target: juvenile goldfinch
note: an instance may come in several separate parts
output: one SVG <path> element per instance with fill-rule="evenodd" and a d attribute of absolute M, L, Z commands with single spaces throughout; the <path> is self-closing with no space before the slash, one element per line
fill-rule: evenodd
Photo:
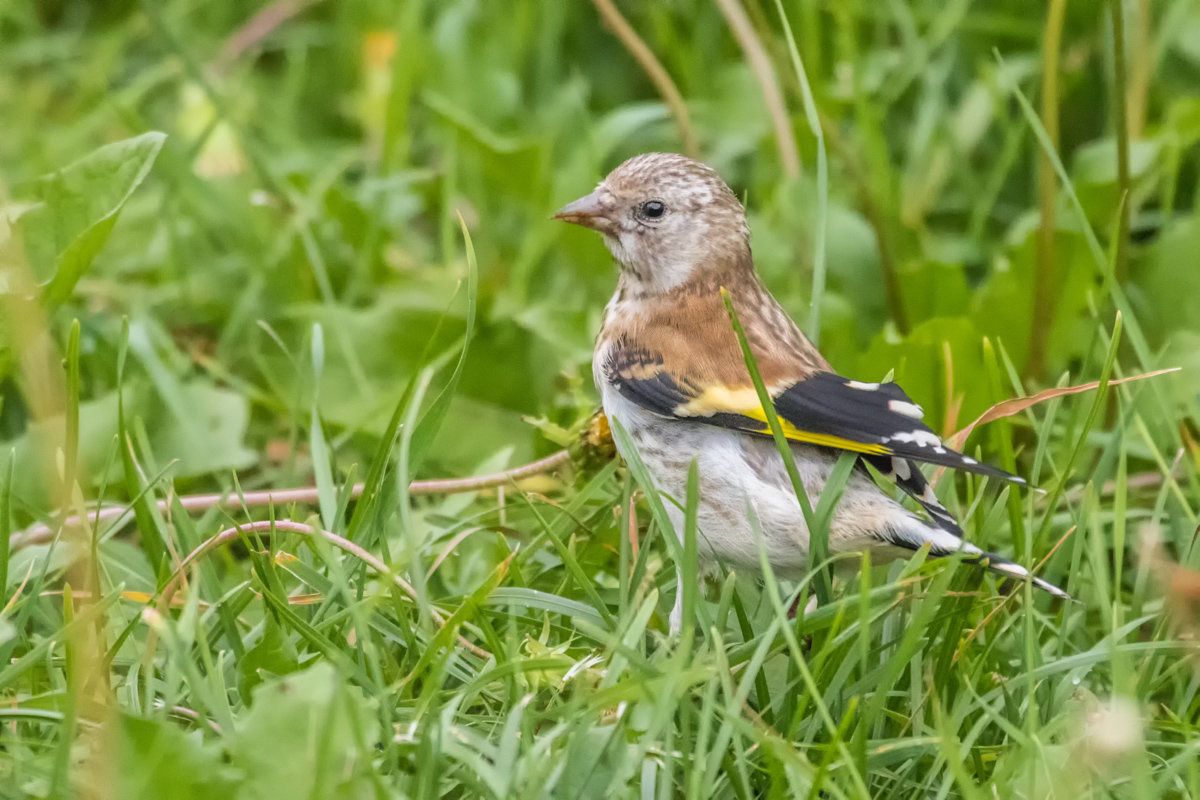
<path fill-rule="evenodd" d="M 830 522 L 829 553 L 866 550 L 914 551 L 927 544 L 934 556 L 959 552 L 993 570 L 1027 580 L 1058 597 L 1069 595 L 1018 565 L 966 542 L 956 520 L 940 503 L 917 466 L 921 462 L 957 468 L 1025 485 L 1025 480 L 951 450 L 921 420 L 923 411 L 894 383 L 863 383 L 838 376 L 761 282 L 754 269 L 744 208 L 714 169 L 680 154 L 651 153 L 630 158 L 605 178 L 592 193 L 558 210 L 555 218 L 600 231 L 619 268 L 619 279 L 595 346 L 593 369 L 605 413 L 624 427 L 660 492 L 683 503 L 690 462 L 697 461 L 699 474 L 698 541 L 702 557 L 757 569 L 761 545 L 774 571 L 785 577 L 801 575 L 808 565 L 810 532 L 771 434 L 721 295 L 727 289 L 793 452 L 804 488 L 814 507 L 842 450 L 860 455 Z M 905 509 L 875 484 L 864 464 L 893 479 L 928 515 L 928 521 Z M 683 529 L 683 510 L 671 502 L 664 504 L 679 535 Z M 761 544 L 748 519 L 749 504 L 761 527 Z M 678 598 L 670 621 L 678 631 L 682 608 Z"/>

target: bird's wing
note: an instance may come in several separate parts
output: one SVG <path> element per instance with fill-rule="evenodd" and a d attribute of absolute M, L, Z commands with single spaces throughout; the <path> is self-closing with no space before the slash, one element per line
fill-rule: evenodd
<path fill-rule="evenodd" d="M 962 541 L 963 533 L 953 516 L 940 503 L 915 463 L 926 462 L 957 468 L 1025 485 L 1024 479 L 961 454 L 949 448 L 920 420 L 920 410 L 895 383 L 859 384 L 821 370 L 770 391 L 785 436 L 790 440 L 857 452 L 864 460 L 892 479 L 926 511 L 937 528 Z M 624 398 L 661 417 L 705 423 L 758 435 L 771 436 L 756 393 L 747 376 L 745 385 L 708 384 L 670 369 L 671 357 L 617 340 L 607 348 L 602 367 L 606 378 Z M 1071 596 L 1014 562 L 967 543 L 957 547 L 924 535 L 913 538 L 890 539 L 892 544 L 914 550 L 929 542 L 934 556 L 965 552 L 969 560 L 1008 576 L 1031 580 L 1035 586 L 1063 599 Z"/>
<path fill-rule="evenodd" d="M 964 534 L 956 519 L 941 503 L 914 461 L 897 456 L 877 456 L 863 455 L 862 460 L 868 462 L 884 476 L 891 479 L 927 513 L 934 524 L 940 529 L 960 539 L 964 539 Z"/>
<path fill-rule="evenodd" d="M 923 478 L 903 476 L 920 473 L 907 462 L 923 462 L 955 468 L 1024 485 L 1026 480 L 952 450 L 921 420 L 924 411 L 895 383 L 860 383 L 823 370 L 807 371 L 802 377 L 789 380 L 774 370 L 767 383 L 784 435 L 788 440 L 860 453 L 877 465 L 892 466 L 881 471 L 897 474 L 898 483 L 924 505 L 931 499 Z M 608 347 L 602 368 L 607 379 L 626 400 L 663 417 L 689 420 L 770 437 L 771 433 L 759 398 L 743 366 L 744 382 L 732 384 L 703 376 L 705 371 L 674 369 L 669 353 L 655 352 L 621 338 Z"/>

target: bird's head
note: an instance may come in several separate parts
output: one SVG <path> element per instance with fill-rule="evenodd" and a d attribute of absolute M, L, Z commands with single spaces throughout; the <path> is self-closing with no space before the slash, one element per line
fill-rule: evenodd
<path fill-rule="evenodd" d="M 742 204 L 716 172 L 708 166 L 679 154 L 653 153 L 632 157 L 610 173 L 591 193 L 563 207 L 553 217 L 599 231 L 622 270 L 622 280 L 641 294 L 660 294 L 706 274 L 719 275 L 750 267 L 749 233 Z"/>

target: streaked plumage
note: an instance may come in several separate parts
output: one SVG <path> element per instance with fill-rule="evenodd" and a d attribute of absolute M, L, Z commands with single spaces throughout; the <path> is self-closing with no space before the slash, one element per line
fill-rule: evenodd
<path fill-rule="evenodd" d="M 700 478 L 699 528 L 702 551 L 711 558 L 737 565 L 758 566 L 758 545 L 747 518 L 746 503 L 753 504 L 773 569 L 792 576 L 806 569 L 810 534 L 771 435 L 722 301 L 721 288 L 728 290 L 786 435 L 791 440 L 805 489 L 815 505 L 841 450 L 861 454 L 860 468 L 853 472 L 831 521 L 830 548 L 834 553 L 871 548 L 915 550 L 927 543 L 936 556 L 961 551 L 990 568 L 1021 578 L 1030 577 L 1026 569 L 964 541 L 958 523 L 937 499 L 918 468 L 918 462 L 954 467 L 1023 485 L 1025 480 L 955 452 L 921 421 L 922 409 L 894 383 L 860 383 L 837 375 L 759 280 L 754 270 L 744 209 L 725 183 L 711 168 L 680 155 L 656 153 L 633 157 L 613 171 L 592 193 L 559 210 L 557 217 L 601 232 L 621 271 L 596 344 L 593 370 L 606 414 L 623 424 L 661 492 L 679 501 L 684 497 L 689 463 L 697 459 Z M 861 462 L 869 463 L 914 498 L 931 518 L 926 522 L 880 490 Z M 1067 596 L 1059 588 L 1031 576 L 1037 586 L 1058 596 Z M 677 530 L 682 530 L 682 510 L 666 504 Z M 678 603 L 671 624 L 678 627 Z"/>

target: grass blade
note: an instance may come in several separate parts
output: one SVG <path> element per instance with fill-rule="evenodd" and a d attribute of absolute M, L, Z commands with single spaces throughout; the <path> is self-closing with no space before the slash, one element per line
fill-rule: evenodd
<path fill-rule="evenodd" d="M 796 466 L 793 452 L 776 415 L 772 398 L 766 388 L 730 295 L 726 289 L 722 288 L 722 295 L 729 318 L 738 340 L 746 366 L 762 407 L 777 448 L 783 461 L 809 532 L 809 568 L 816 571 L 813 582 L 819 603 L 824 604 L 829 601 L 831 593 L 831 579 L 824 565 L 828 558 L 829 551 L 828 540 L 829 533 L 828 526 L 820 526 Z M 827 483 L 826 490 L 832 488 Z"/>

